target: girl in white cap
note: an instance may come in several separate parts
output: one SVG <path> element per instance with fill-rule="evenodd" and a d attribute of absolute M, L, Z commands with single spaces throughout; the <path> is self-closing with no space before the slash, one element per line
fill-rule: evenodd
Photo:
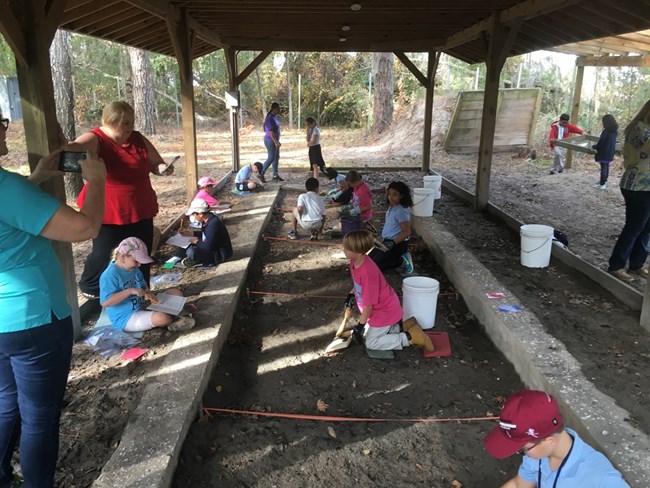
<path fill-rule="evenodd" d="M 136 237 L 129 237 L 120 242 L 119 246 L 114 250 L 113 259 L 100 278 L 100 302 L 102 306 L 107 308 L 107 312 L 114 328 L 128 332 L 136 332 L 148 330 L 157 327 L 166 327 L 173 332 L 191 329 L 196 324 L 192 317 L 178 317 L 174 322 L 174 316 L 166 313 L 144 309 L 145 301 L 158 302 L 155 296 L 149 289 L 142 273 L 139 268 L 141 264 L 147 264 L 155 261 L 148 255 L 146 245 L 142 240 Z M 165 290 L 165 294 L 182 296 L 180 290 L 174 289 Z"/>

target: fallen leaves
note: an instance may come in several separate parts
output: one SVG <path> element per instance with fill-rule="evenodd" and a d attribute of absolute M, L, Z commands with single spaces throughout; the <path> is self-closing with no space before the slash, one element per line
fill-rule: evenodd
<path fill-rule="evenodd" d="M 333 427 L 329 426 L 327 429 L 329 435 L 333 438 L 337 438 L 337 436 L 335 430 L 334 431 Z"/>
<path fill-rule="evenodd" d="M 329 405 L 321 399 L 320 398 L 317 402 L 316 407 L 319 412 L 326 412 L 329 407 Z"/>
<path fill-rule="evenodd" d="M 459 481 L 455 479 L 452 482 L 452 487 L 455 488 L 462 488 L 463 486 L 463 484 Z"/>

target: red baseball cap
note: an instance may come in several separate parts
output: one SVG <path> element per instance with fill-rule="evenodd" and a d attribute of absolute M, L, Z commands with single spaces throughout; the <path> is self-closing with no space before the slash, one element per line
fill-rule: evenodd
<path fill-rule="evenodd" d="M 512 455 L 529 443 L 539 441 L 557 432 L 563 425 L 563 419 L 559 411 L 557 402 L 554 397 L 542 391 L 532 390 L 524 390 L 510 396 L 505 402 L 500 415 L 499 426 L 493 429 L 484 440 L 484 445 L 486 449 L 492 456 L 501 459 Z"/>

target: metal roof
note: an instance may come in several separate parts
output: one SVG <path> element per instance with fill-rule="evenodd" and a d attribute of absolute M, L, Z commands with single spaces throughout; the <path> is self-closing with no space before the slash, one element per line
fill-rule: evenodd
<path fill-rule="evenodd" d="M 341 51 L 390 51 L 419 52 L 440 49 L 450 55 L 470 63 L 483 62 L 487 56 L 486 32 L 489 28 L 491 15 L 496 15 L 505 24 L 521 23 L 517 37 L 508 55 L 516 55 L 566 44 L 613 36 L 650 28 L 650 0 L 619 0 L 615 2 L 599 0 L 343 0 L 127 0 L 68 0 L 65 4 L 65 12 L 60 26 L 66 29 L 172 56 L 174 51 L 166 20 L 175 21 L 185 12 L 195 33 L 193 57 L 199 57 L 222 47 L 230 47 L 236 50 Z"/>

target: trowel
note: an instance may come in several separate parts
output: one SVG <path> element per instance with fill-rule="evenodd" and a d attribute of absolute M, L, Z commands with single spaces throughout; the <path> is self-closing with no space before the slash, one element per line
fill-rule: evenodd
<path fill-rule="evenodd" d="M 346 306 L 343 320 L 340 325 L 335 335 L 334 340 L 325 348 L 325 353 L 329 353 L 344 349 L 348 347 L 352 339 L 352 333 L 346 338 L 342 337 L 346 330 L 346 326 L 349 319 L 352 313 L 352 307 Z"/>

